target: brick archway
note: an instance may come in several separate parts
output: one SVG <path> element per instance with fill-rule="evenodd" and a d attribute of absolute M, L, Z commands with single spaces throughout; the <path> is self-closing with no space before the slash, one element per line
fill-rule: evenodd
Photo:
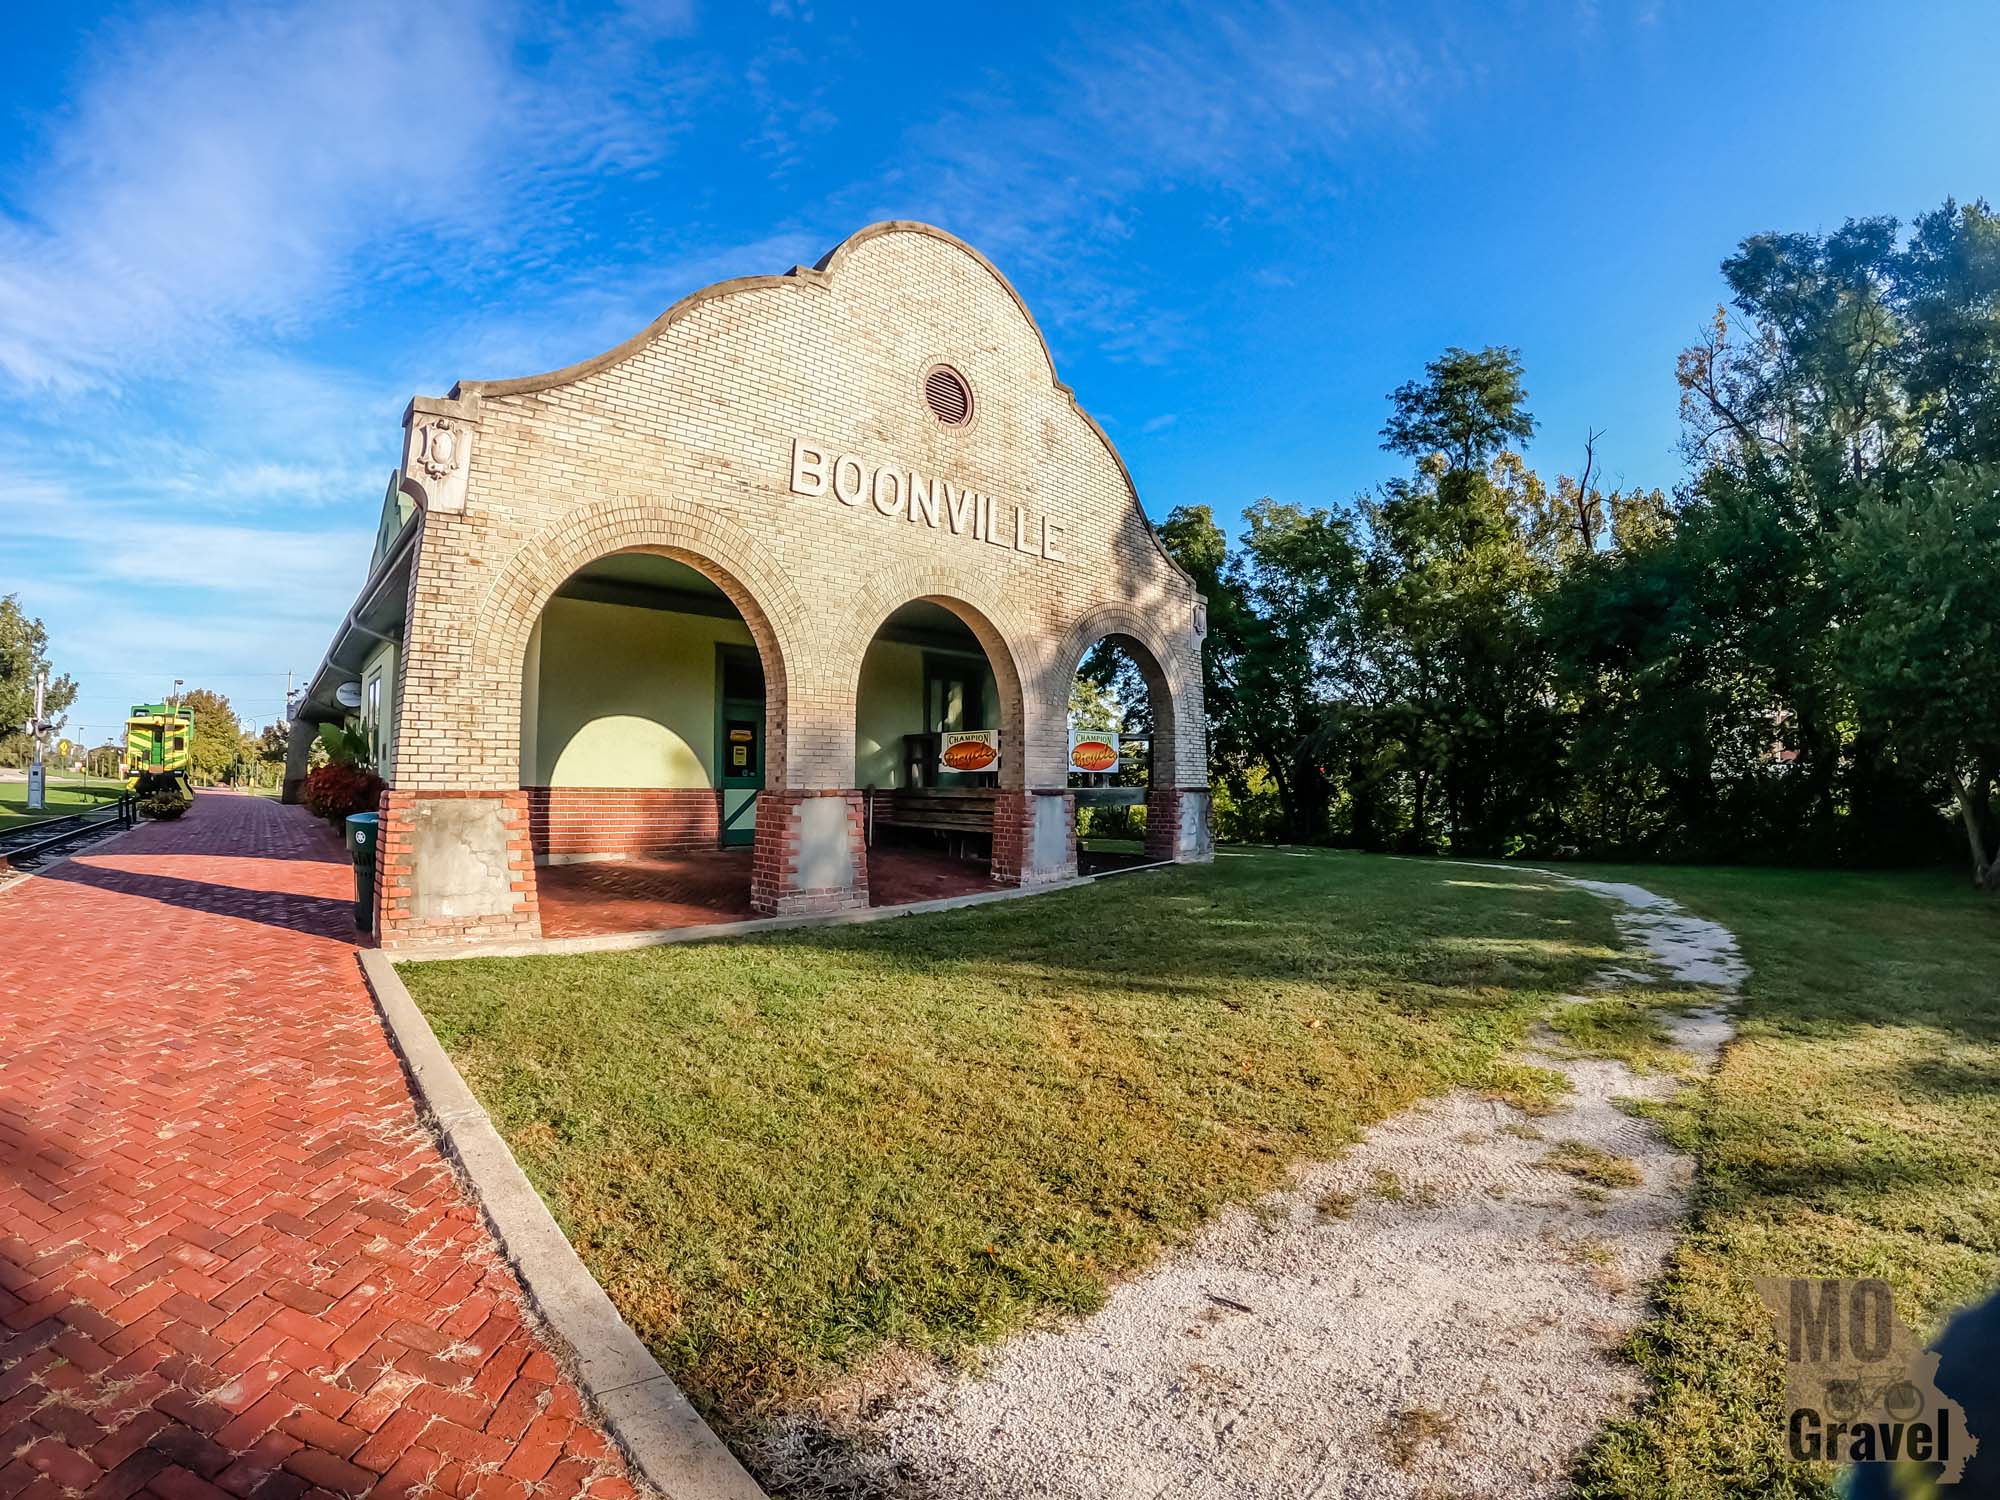
<path fill-rule="evenodd" d="M 532 630 L 555 593 L 579 568 L 619 552 L 646 552 L 669 557 L 695 569 L 717 585 L 742 617 L 756 645 L 765 675 L 767 703 L 766 784 L 780 790 L 788 785 L 792 758 L 789 672 L 800 657 L 796 634 L 806 611 L 788 579 L 771 569 L 749 535 L 724 518 L 692 507 L 657 503 L 605 503 L 570 513 L 563 522 L 521 548 L 490 587 L 479 608 L 474 633 L 475 661 L 495 678 L 493 734 L 505 731 L 511 706 L 512 739 L 519 743 L 520 673 Z M 511 700 L 501 682 L 511 681 Z"/>
<path fill-rule="evenodd" d="M 1128 607 L 1114 606 L 1093 611 L 1074 623 L 1064 637 L 1051 664 L 1051 675 L 1045 689 L 1049 701 L 1067 701 L 1070 687 L 1086 653 L 1102 640 L 1115 640 L 1127 650 L 1146 685 L 1154 722 L 1151 756 L 1155 779 L 1171 784 L 1178 778 L 1176 727 L 1181 713 L 1178 686 L 1166 663 L 1171 660 L 1149 621 Z"/>
<path fill-rule="evenodd" d="M 970 629 L 990 663 L 999 697 L 1002 762 L 1000 785 L 1013 790 L 1029 784 L 1027 747 L 1030 728 L 1025 676 L 1013 642 L 1027 638 L 1003 608 L 952 570 L 935 568 L 904 568 L 873 579 L 853 603 L 848 634 L 829 660 L 840 695 L 830 706 L 829 725 L 845 724 L 845 746 L 836 742 L 832 753 L 843 758 L 842 780 L 851 780 L 854 755 L 853 735 L 862 660 L 878 632 L 895 610 L 911 602 L 933 603 L 949 611 Z"/>
<path fill-rule="evenodd" d="M 762 661 L 766 690 L 766 793 L 760 794 L 751 900 L 765 911 L 786 909 L 781 827 L 768 825 L 761 802 L 786 803 L 794 756 L 792 694 L 804 608 L 792 585 L 736 523 L 685 502 L 619 500 L 581 507 L 515 549 L 462 624 L 430 612 L 424 588 L 412 588 L 405 635 L 436 643 L 428 673 L 450 677 L 454 691 L 411 694 L 397 783 L 385 794 L 378 858 L 377 928 L 385 945 L 542 935 L 529 799 L 519 776 L 524 661 L 530 636 L 552 596 L 577 570 L 606 555 L 638 551 L 673 557 L 713 581 L 741 615 Z M 472 721 L 439 715 L 436 706 L 454 700 L 479 705 Z"/>
<path fill-rule="evenodd" d="M 1053 788 L 1047 784 L 1051 766 L 1048 718 L 1029 691 L 1040 666 L 1031 658 L 1025 671 L 1020 645 L 1035 638 L 981 586 L 958 570 L 911 566 L 875 577 L 855 601 L 846 638 L 833 659 L 840 694 L 832 708 L 843 730 L 834 745 L 852 780 L 862 658 L 892 612 L 913 601 L 944 607 L 966 625 L 980 645 L 992 671 L 998 696 L 1002 759 L 991 819 L 991 874 L 998 881 L 1028 885 L 1043 884 L 1075 874 L 1074 804 L 1059 778 Z"/>
<path fill-rule="evenodd" d="M 1048 703 L 1067 702 L 1071 685 L 1085 654 L 1099 642 L 1111 639 L 1127 651 L 1146 684 L 1154 722 L 1146 800 L 1146 846 L 1149 857 L 1158 860 L 1206 858 L 1212 842 L 1208 827 L 1209 795 L 1204 767 L 1192 774 L 1182 762 L 1183 745 L 1176 729 L 1200 708 L 1192 707 L 1179 672 L 1180 659 L 1166 649 L 1151 621 L 1130 607 L 1115 605 L 1092 611 L 1075 622 L 1065 635 L 1051 663 L 1042 694 Z"/>

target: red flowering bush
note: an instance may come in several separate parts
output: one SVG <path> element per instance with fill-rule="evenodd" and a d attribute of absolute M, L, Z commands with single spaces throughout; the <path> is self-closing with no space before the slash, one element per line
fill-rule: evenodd
<path fill-rule="evenodd" d="M 384 784 L 374 772 L 360 766 L 329 763 L 309 773 L 301 788 L 300 799 L 310 812 L 341 826 L 345 818 L 354 813 L 376 810 Z"/>

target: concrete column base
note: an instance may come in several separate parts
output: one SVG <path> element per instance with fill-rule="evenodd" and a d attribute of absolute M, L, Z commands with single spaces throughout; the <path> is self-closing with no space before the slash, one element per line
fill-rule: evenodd
<path fill-rule="evenodd" d="M 415 791 L 392 789 L 384 794 L 376 866 L 376 935 L 383 949 L 438 942 L 537 938 L 541 937 L 526 792 Z"/>
<path fill-rule="evenodd" d="M 1210 816 L 1212 797 L 1208 787 L 1192 788 L 1165 788 L 1149 790 L 1146 799 L 1147 824 L 1146 853 L 1149 860 L 1199 863 L 1212 861 L 1214 853 Z"/>
<path fill-rule="evenodd" d="M 758 793 L 750 901 L 755 912 L 772 915 L 820 914 L 867 907 L 868 893 L 863 794 L 859 789 L 767 790 Z"/>
<path fill-rule="evenodd" d="M 1075 877 L 1077 868 L 1076 798 L 1063 788 L 1000 792 L 994 808 L 991 873 L 994 880 L 1030 887 Z"/>

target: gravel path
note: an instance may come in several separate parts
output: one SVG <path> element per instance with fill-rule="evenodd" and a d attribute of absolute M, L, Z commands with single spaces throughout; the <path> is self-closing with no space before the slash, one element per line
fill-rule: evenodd
<path fill-rule="evenodd" d="M 855 1379 L 837 1411 L 777 1434 L 765 1462 L 796 1479 L 780 1492 L 953 1496 L 969 1500 L 1323 1497 L 1538 1496 L 1563 1494 L 1570 1465 L 1595 1430 L 1639 1395 L 1637 1372 L 1616 1352 L 1647 1311 L 1647 1296 L 1685 1211 L 1692 1164 L 1620 1101 L 1669 1095 L 1677 1082 L 1609 1060 L 1567 1056 L 1544 1028 L 1519 1058 L 1564 1073 L 1574 1088 L 1563 1109 L 1536 1117 L 1462 1090 L 1385 1120 L 1339 1160 L 1299 1168 L 1289 1188 L 1223 1216 L 1186 1248 L 1114 1291 L 1096 1316 L 1012 1339 L 975 1375 L 945 1377 L 887 1360 Z M 1716 1005 L 1668 1021 L 1676 1043 L 1708 1066 L 1732 1033 L 1726 1005 L 1747 974 L 1730 933 L 1637 886 L 1573 881 L 1620 906 L 1619 931 L 1678 983 L 1715 986 Z M 1598 1187 L 1542 1164 L 1550 1151 L 1639 1176 L 1635 1185 Z M 1657 977 L 1616 970 L 1606 981 Z"/>

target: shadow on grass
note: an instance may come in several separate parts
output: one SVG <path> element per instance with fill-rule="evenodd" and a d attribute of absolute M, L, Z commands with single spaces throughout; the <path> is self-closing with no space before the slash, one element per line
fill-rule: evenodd
<path fill-rule="evenodd" d="M 1245 980 L 1322 983 L 1348 990 L 1388 988 L 1412 1004 L 1454 989 L 1490 992 L 1461 1003 L 1483 1010 L 1512 991 L 1577 981 L 1617 951 L 1586 930 L 1592 898 L 1546 876 L 1490 885 L 1512 898 L 1567 905 L 1567 911 L 1517 908 L 1488 914 L 1507 925 L 1493 930 L 1465 930 L 1465 908 L 1426 867 L 1378 863 L 1398 873 L 1411 893 L 1435 887 L 1436 900 L 1397 912 L 1395 920 L 1343 921 L 1355 914 L 1316 899 L 1317 871 L 1266 857 L 1268 890 L 1232 893 L 1205 868 L 1136 873 L 1117 885 L 1051 894 L 1036 900 L 873 925 L 821 927 L 717 940 L 716 946 L 803 953 L 916 968 L 972 963 L 993 976 L 1026 982 L 1099 985 L 1174 999 L 1229 995 Z M 1137 903 L 1147 919 L 1136 931 L 1129 919 Z M 656 950 L 670 963 L 674 950 Z"/>

